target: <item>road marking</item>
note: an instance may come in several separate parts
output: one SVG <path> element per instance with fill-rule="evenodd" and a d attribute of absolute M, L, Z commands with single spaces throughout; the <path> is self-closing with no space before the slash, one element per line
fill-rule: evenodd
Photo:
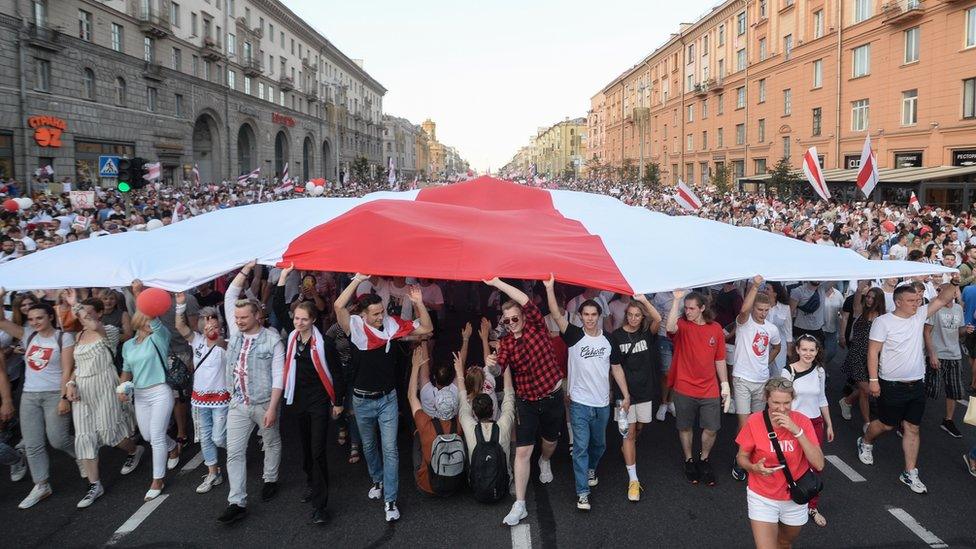
<path fill-rule="evenodd" d="M 167 499 L 168 494 L 162 494 L 154 499 L 144 503 L 131 517 L 116 530 L 112 537 L 106 545 L 115 545 L 124 537 L 133 531 L 154 511 Z"/>
<path fill-rule="evenodd" d="M 904 510 L 900 508 L 889 507 L 888 511 L 904 525 L 923 541 L 932 548 L 948 548 L 949 546 L 932 532 L 926 529 Z"/>
<path fill-rule="evenodd" d="M 865 482 L 866 478 L 861 475 L 855 470 L 835 455 L 828 455 L 824 458 L 842 473 L 853 482 Z"/>
<path fill-rule="evenodd" d="M 203 461 L 203 455 L 201 451 L 190 460 L 183 466 L 181 470 L 181 474 L 184 474 L 193 470 L 197 468 Z"/>
<path fill-rule="evenodd" d="M 511 528 L 512 545 L 513 549 L 531 549 L 532 545 L 531 536 L 531 530 L 529 524 L 519 524 Z"/>
<path fill-rule="evenodd" d="M 958 399 L 957 402 L 964 407 L 968 407 L 968 401 L 964 399 Z"/>

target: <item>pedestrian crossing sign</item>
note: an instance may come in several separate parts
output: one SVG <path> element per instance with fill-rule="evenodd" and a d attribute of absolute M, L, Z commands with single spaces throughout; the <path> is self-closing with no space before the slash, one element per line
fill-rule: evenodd
<path fill-rule="evenodd" d="M 99 177 L 110 178 L 118 177 L 119 173 L 119 156 L 103 156 L 105 155 L 99 157 Z"/>

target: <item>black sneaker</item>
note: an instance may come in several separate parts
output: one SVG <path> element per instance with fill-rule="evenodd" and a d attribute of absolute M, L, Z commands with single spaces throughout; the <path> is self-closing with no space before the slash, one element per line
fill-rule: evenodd
<path fill-rule="evenodd" d="M 941 424 L 941 429 L 946 432 L 951 436 L 955 438 L 962 438 L 962 434 L 958 429 L 952 419 L 944 419 Z"/>
<path fill-rule="evenodd" d="M 701 459 L 698 464 L 698 468 L 700 472 L 700 481 L 707 486 L 716 486 L 716 480 L 712 468 L 708 459 Z"/>
<path fill-rule="evenodd" d="M 306 503 L 310 502 L 313 498 L 313 488 L 310 486 L 306 486 L 301 496 L 300 500 L 302 503 Z"/>
<path fill-rule="evenodd" d="M 739 466 L 737 462 L 734 459 L 733 463 L 731 473 L 732 478 L 737 481 L 745 481 L 747 478 L 747 474 L 746 470 Z"/>
<path fill-rule="evenodd" d="M 246 507 L 242 507 L 235 504 L 231 504 L 227 508 L 218 518 L 217 521 L 222 524 L 230 524 L 238 521 L 246 517 L 247 513 Z"/>
<path fill-rule="evenodd" d="M 274 498 L 277 493 L 278 489 L 278 482 L 265 482 L 263 486 L 261 496 L 263 501 L 268 501 Z"/>
<path fill-rule="evenodd" d="M 690 483 L 694 484 L 698 484 L 700 477 L 700 473 L 697 465 L 693 459 L 687 459 L 684 464 L 684 473 L 686 478 Z"/>
<path fill-rule="evenodd" d="M 325 509 L 316 508 L 313 512 L 310 520 L 310 524 L 317 525 L 322 525 L 326 523 L 327 519 L 327 514 Z"/>

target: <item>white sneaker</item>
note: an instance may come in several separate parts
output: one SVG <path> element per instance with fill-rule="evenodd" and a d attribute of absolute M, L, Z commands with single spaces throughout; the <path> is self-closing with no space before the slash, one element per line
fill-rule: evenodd
<path fill-rule="evenodd" d="M 861 462 L 866 465 L 873 465 L 873 445 L 863 441 L 863 437 L 859 437 L 857 440 L 857 445 L 858 457 Z"/>
<path fill-rule="evenodd" d="M 400 513 L 397 507 L 396 502 L 386 502 L 385 513 L 387 523 L 396 521 L 400 519 Z"/>
<path fill-rule="evenodd" d="M 87 479 L 87 472 L 83 463 L 81 459 L 75 459 L 76 463 L 78 467 L 79 473 L 82 479 Z"/>
<path fill-rule="evenodd" d="M 840 399 L 838 403 L 840 408 L 843 419 L 848 420 L 852 420 L 852 406 L 846 401 L 846 397 Z"/>
<path fill-rule="evenodd" d="M 907 486 L 914 492 L 918 494 L 922 494 L 927 493 L 927 488 L 924 483 L 920 480 L 918 470 L 916 467 L 910 471 L 902 473 L 899 478 L 900 481 Z"/>
<path fill-rule="evenodd" d="M 541 483 L 546 484 L 553 482 L 553 475 L 551 469 L 551 465 L 550 461 L 540 457 L 538 462 L 540 469 L 539 479 Z"/>
<path fill-rule="evenodd" d="M 175 457 L 167 457 L 167 470 L 171 470 L 175 469 L 178 465 L 180 461 L 180 456 L 179 454 Z"/>
<path fill-rule="evenodd" d="M 145 451 L 145 447 L 141 445 L 137 445 L 135 453 L 127 456 L 121 469 L 121 474 L 125 475 L 129 474 L 137 468 Z"/>
<path fill-rule="evenodd" d="M 204 479 L 202 483 L 196 488 L 196 492 L 200 494 L 207 493 L 215 486 L 222 484 L 223 480 L 222 475 L 219 470 L 216 474 L 209 473 L 203 477 Z"/>
<path fill-rule="evenodd" d="M 165 487 L 164 484 L 161 488 L 157 489 L 150 488 L 145 494 L 144 501 L 150 501 L 156 498 L 160 495 Z"/>
<path fill-rule="evenodd" d="M 27 509 L 33 506 L 42 500 L 48 497 L 53 493 L 48 483 L 44 483 L 42 484 L 36 484 L 28 495 L 18 506 L 21 509 Z"/>
<path fill-rule="evenodd" d="M 528 514 L 524 502 L 520 502 L 516 501 L 513 505 L 510 511 L 503 520 L 503 524 L 510 526 L 514 526 L 518 525 L 520 521 L 528 516 Z"/>
<path fill-rule="evenodd" d="M 382 496 L 382 487 L 383 485 L 381 481 L 377 483 L 373 483 L 368 493 L 369 499 L 380 499 Z"/>
<path fill-rule="evenodd" d="M 20 461 L 16 464 L 10 466 L 10 480 L 13 482 L 18 482 L 24 479 L 27 473 L 28 468 L 27 465 L 26 457 L 22 448 L 19 445 L 16 450 L 20 456 Z"/>
<path fill-rule="evenodd" d="M 665 421 L 668 410 L 668 406 L 664 404 L 661 404 L 658 409 L 655 415 L 655 419 L 660 422 Z"/>
<path fill-rule="evenodd" d="M 89 484 L 89 489 L 87 493 L 77 504 L 77 508 L 81 509 L 86 508 L 93 504 L 96 500 L 104 494 L 104 488 L 100 482 Z"/>
<path fill-rule="evenodd" d="M 591 510 L 591 505 L 588 498 L 588 495 L 578 495 L 577 506 L 579 510 L 587 511 Z"/>
<path fill-rule="evenodd" d="M 588 478 L 587 482 L 589 487 L 594 487 L 598 485 L 598 478 L 596 474 L 595 470 L 588 470 Z"/>
<path fill-rule="evenodd" d="M 676 416 L 675 407 L 674 403 L 670 401 L 667 405 L 667 410 L 672 416 Z"/>

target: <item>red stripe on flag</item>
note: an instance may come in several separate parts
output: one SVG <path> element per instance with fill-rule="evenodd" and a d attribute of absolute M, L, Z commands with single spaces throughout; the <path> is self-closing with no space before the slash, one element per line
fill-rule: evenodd
<path fill-rule="evenodd" d="M 701 204 L 690 195 L 679 185 L 678 190 L 679 196 L 688 204 L 696 209 L 700 208 Z"/>

